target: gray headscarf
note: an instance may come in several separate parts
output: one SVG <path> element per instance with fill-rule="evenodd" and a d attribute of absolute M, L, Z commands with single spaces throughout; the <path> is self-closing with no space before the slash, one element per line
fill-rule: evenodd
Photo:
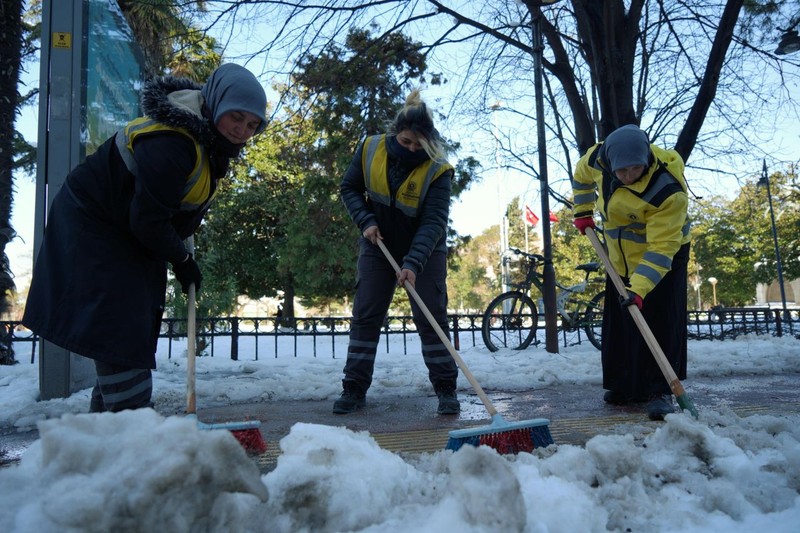
<path fill-rule="evenodd" d="M 617 169 L 640 165 L 648 166 L 650 161 L 650 143 L 646 133 L 637 126 L 632 124 L 619 127 L 607 137 L 603 145 L 603 157 L 608 163 L 613 173 Z"/>
<path fill-rule="evenodd" d="M 220 117 L 228 111 L 245 111 L 253 114 L 260 118 L 261 123 L 255 133 L 259 133 L 266 128 L 266 94 L 261 84 L 249 70 L 237 64 L 229 63 L 220 66 L 213 72 L 201 89 L 201 93 L 211 113 L 214 125 L 216 125 Z"/>

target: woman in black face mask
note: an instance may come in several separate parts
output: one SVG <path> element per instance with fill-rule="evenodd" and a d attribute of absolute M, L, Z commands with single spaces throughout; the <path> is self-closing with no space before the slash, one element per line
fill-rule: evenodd
<path fill-rule="evenodd" d="M 144 87 L 141 104 L 144 115 L 130 122 L 71 171 L 50 207 L 46 234 L 35 267 L 22 323 L 55 345 L 94 360 L 98 377 L 89 409 L 95 413 L 151 406 L 152 379 L 157 341 L 165 302 L 168 262 L 185 293 L 193 282 L 199 292 L 202 276 L 196 262 L 182 242 L 200 226 L 229 164 L 251 137 L 265 128 L 266 95 L 259 81 L 244 67 L 228 63 L 216 69 L 203 86 L 186 79 L 167 77 L 151 81 Z"/>
<path fill-rule="evenodd" d="M 364 406 L 366 393 L 371 384 L 380 332 L 396 287 L 410 282 L 448 337 L 446 274 L 446 238 L 453 168 L 444 158 L 444 148 L 430 114 L 417 89 L 408 94 L 404 108 L 399 111 L 386 134 L 368 137 L 360 144 L 340 186 L 343 202 L 360 232 L 357 282 L 347 361 L 344 369 L 343 392 L 333 405 L 333 413 L 347 414 Z M 438 414 L 456 414 L 461 410 L 456 391 L 458 370 L 454 360 L 412 298 L 411 305 L 415 324 L 420 336 L 424 361 L 428 368 L 431 381 L 439 399 Z M 399 275 L 376 244 L 381 239 L 401 268 Z"/>

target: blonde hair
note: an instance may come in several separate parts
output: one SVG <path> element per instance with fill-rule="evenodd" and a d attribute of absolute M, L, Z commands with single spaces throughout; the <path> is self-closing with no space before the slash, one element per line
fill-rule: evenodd
<path fill-rule="evenodd" d="M 444 161 L 446 151 L 438 132 L 434 127 L 433 114 L 422 99 L 419 89 L 414 89 L 406 97 L 404 107 L 400 109 L 389 126 L 389 133 L 396 135 L 405 130 L 409 130 L 416 134 L 419 142 L 426 154 L 434 161 Z"/>

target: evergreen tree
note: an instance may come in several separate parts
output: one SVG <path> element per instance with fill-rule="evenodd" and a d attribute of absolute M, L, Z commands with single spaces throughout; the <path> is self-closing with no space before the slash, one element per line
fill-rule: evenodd
<path fill-rule="evenodd" d="M 400 34 L 390 34 L 376 39 L 367 30 L 354 29 L 348 34 L 343 47 L 332 43 L 320 54 L 302 56 L 291 87 L 280 87 L 282 120 L 273 122 L 248 150 L 245 160 L 236 167 L 234 180 L 221 192 L 221 201 L 210 214 L 202 235 L 212 253 L 201 261 L 214 261 L 211 271 L 219 271 L 221 287 L 230 279 L 240 292 L 254 298 L 273 296 L 282 290 L 284 315 L 288 319 L 294 317 L 293 297 L 298 296 L 306 305 L 336 308 L 351 295 L 355 278 L 358 231 L 350 219 L 339 197 L 339 184 L 358 144 L 366 135 L 384 132 L 411 87 L 426 82 L 424 57 L 419 51 L 420 45 Z M 468 187 L 478 166 L 473 159 L 458 162 L 454 189 L 460 192 Z"/>
<path fill-rule="evenodd" d="M 0 314 L 5 313 L 9 308 L 14 288 L 13 276 L 9 267 L 9 261 L 5 251 L 6 245 L 15 237 L 15 232 L 11 225 L 11 216 L 13 192 L 14 147 L 15 132 L 14 123 L 19 101 L 17 86 L 19 79 L 23 38 L 22 31 L 23 0 L 4 0 L 0 6 L 0 70 L 3 74 L 0 78 L 0 138 Z M 0 364 L 11 364 L 15 362 L 13 350 L 4 333 L 0 344 Z"/>
<path fill-rule="evenodd" d="M 493 297 L 500 293 L 496 275 L 499 262 L 496 248 L 498 227 L 495 226 L 484 231 L 481 235 L 469 239 L 459 249 L 456 260 L 450 267 L 448 273 L 448 296 L 451 309 L 455 309 L 460 313 L 482 313 Z"/>
<path fill-rule="evenodd" d="M 690 266 L 690 284 L 699 282 L 701 301 L 712 302 L 712 288 L 707 280 L 711 276 L 719 280 L 716 289 L 718 303 L 728 306 L 740 306 L 753 304 L 756 283 L 771 283 L 777 280 L 777 265 L 768 202 L 765 191 L 761 191 L 752 183 L 747 183 L 732 201 L 717 195 L 691 204 L 694 264 Z M 796 174 L 773 173 L 770 182 L 785 283 L 800 276 L 798 254 L 800 247 L 797 230 L 800 225 L 800 212 L 798 208 L 798 184 Z M 695 293 L 690 301 L 696 302 L 697 297 Z"/>

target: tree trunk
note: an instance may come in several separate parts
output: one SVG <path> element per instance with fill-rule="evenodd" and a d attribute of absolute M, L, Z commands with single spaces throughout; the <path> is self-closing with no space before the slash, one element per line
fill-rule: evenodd
<path fill-rule="evenodd" d="M 633 74 L 642 5 L 641 0 L 633 0 L 627 14 L 623 2 L 597 2 L 593 0 L 573 1 L 581 47 L 591 69 L 592 85 L 597 92 L 596 100 L 599 104 L 599 123 L 593 131 L 587 131 L 586 126 L 591 123 L 592 108 L 587 102 L 571 103 L 572 112 L 577 118 L 576 109 L 587 116 L 575 121 L 579 151 L 583 155 L 597 140 L 597 136 L 601 140 L 617 128 L 626 124 L 639 124 L 640 120 L 635 111 L 633 97 Z M 575 98 L 575 94 L 568 93 L 568 97 Z"/>
<path fill-rule="evenodd" d="M 0 315 L 9 309 L 9 293 L 14 287 L 5 250 L 6 245 L 14 238 L 15 233 L 11 226 L 11 212 L 13 200 L 14 134 L 14 124 L 18 103 L 17 85 L 19 80 L 22 42 L 22 24 L 23 0 L 4 0 L 0 5 L 0 256 Z"/>
<path fill-rule="evenodd" d="M 295 294 L 295 290 L 291 274 L 289 274 L 284 284 L 284 295 L 282 323 L 285 327 L 296 327 L 294 302 Z"/>
<path fill-rule="evenodd" d="M 15 233 L 11 225 L 11 213 L 13 201 L 13 176 L 14 158 L 13 154 L 14 124 L 18 102 L 17 84 L 19 80 L 22 45 L 22 24 L 23 0 L 4 0 L 0 5 L 0 314 L 6 313 L 10 307 L 10 296 L 15 288 L 5 247 L 14 238 Z M 0 363 L 9 364 L 14 362 L 13 352 L 9 344 L 0 341 Z"/>
<path fill-rule="evenodd" d="M 695 145 L 709 108 L 714 100 L 719 83 L 720 73 L 722 69 L 743 4 L 743 0 L 731 0 L 727 3 L 717 31 L 707 63 L 706 68 L 699 91 L 685 124 L 677 140 L 675 148 L 684 160 L 688 161 L 691 152 Z"/>

